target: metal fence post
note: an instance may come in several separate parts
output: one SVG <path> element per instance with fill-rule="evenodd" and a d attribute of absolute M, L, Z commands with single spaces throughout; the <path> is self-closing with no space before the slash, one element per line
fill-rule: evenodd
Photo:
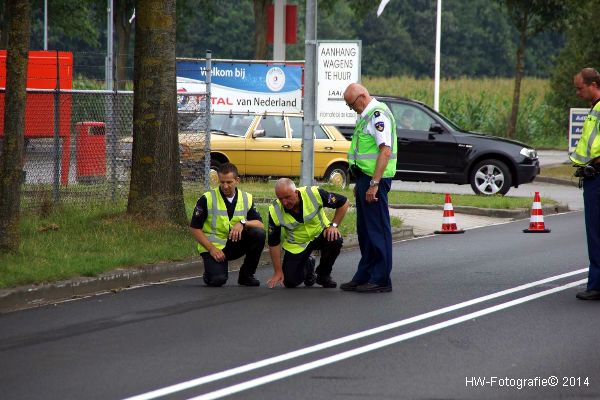
<path fill-rule="evenodd" d="M 54 92 L 54 121 L 53 128 L 54 150 L 53 169 L 54 173 L 53 186 L 53 199 L 54 203 L 58 203 L 60 200 L 60 178 L 61 170 L 60 165 L 61 157 L 60 134 L 59 130 L 60 128 L 59 124 L 60 114 L 60 71 L 59 54 L 57 49 L 56 53 L 57 81 Z"/>
<path fill-rule="evenodd" d="M 204 187 L 205 191 L 210 190 L 210 178 L 211 158 L 210 153 L 211 123 L 211 66 L 212 62 L 211 55 L 211 50 L 207 50 L 206 55 L 206 119 L 206 125 L 204 153 Z"/>
<path fill-rule="evenodd" d="M 115 104 L 118 104 L 118 94 L 116 89 L 108 95 L 107 108 L 106 129 L 107 139 L 107 152 L 111 184 L 111 199 L 113 203 L 116 202 L 116 187 L 117 183 L 116 172 L 116 145 L 115 112 Z"/>

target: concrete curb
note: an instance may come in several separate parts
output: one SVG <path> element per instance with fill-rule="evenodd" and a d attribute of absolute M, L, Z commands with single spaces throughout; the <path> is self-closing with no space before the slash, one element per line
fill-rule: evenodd
<path fill-rule="evenodd" d="M 58 302 L 111 292 L 115 293 L 121 290 L 137 286 L 185 278 L 200 277 L 204 270 L 199 257 L 193 260 L 171 263 L 152 264 L 129 268 L 121 268 L 103 274 L 97 277 L 80 277 L 69 280 L 39 285 L 30 285 L 7 289 L 0 289 L 0 314 L 46 305 Z M 414 237 L 413 227 L 407 226 L 393 230 L 393 240 L 405 239 Z M 344 238 L 344 249 L 352 249 L 358 246 L 358 241 L 356 235 Z M 259 268 L 271 265 L 269 252 L 265 248 L 259 263 Z M 242 258 L 229 263 L 229 271 L 237 271 L 241 267 Z M 230 280 L 227 284 L 233 284 Z"/>
<path fill-rule="evenodd" d="M 467 206 L 453 206 L 454 211 L 458 213 L 481 216 L 485 216 L 499 218 L 503 218 L 522 219 L 530 217 L 532 211 L 528 208 L 514 209 L 498 209 L 482 208 Z M 390 208 L 403 209 L 416 209 L 439 210 L 443 210 L 443 205 L 401 205 L 390 205 Z M 543 205 L 542 207 L 543 215 L 559 213 L 570 211 L 568 206 L 559 204 L 560 205 Z"/>
<path fill-rule="evenodd" d="M 577 187 L 578 185 L 578 179 L 574 177 L 573 176 L 573 180 L 565 179 L 550 177 L 541 176 L 537 175 L 533 182 L 538 182 L 555 184 L 559 185 Z"/>

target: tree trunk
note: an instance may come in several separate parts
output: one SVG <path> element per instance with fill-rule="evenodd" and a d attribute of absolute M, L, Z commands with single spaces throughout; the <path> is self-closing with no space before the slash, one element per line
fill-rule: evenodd
<path fill-rule="evenodd" d="M 29 0 L 14 0 L 7 3 L 7 30 L 8 36 L 6 89 L 5 98 L 4 131 L 5 135 L 2 155 L 0 159 L 0 253 L 17 252 L 20 245 L 20 233 L 19 229 L 20 219 L 21 188 L 23 173 L 23 158 L 26 93 L 28 58 L 28 51 L 30 36 L 31 5 Z"/>
<path fill-rule="evenodd" d="M 516 132 L 520 99 L 520 92 L 521 84 L 524 73 L 524 62 L 527 36 L 528 14 L 523 15 L 523 22 L 519 30 L 519 45 L 516 53 L 515 78 L 512 108 L 508 126 L 507 136 L 514 139 L 516 136 Z"/>
<path fill-rule="evenodd" d="M 267 27 L 268 13 L 267 15 L 268 6 L 271 2 L 271 0 L 254 0 L 255 33 L 255 51 L 254 60 L 266 60 L 268 55 L 267 34 Z"/>
<path fill-rule="evenodd" d="M 128 58 L 132 24 L 129 23 L 129 19 L 133 11 L 134 5 L 132 1 L 128 0 L 118 0 L 115 2 L 114 17 L 114 24 L 116 32 L 116 42 L 117 42 L 115 59 L 116 61 L 116 72 L 115 76 L 116 82 L 115 88 L 119 90 L 125 89 L 127 78 Z"/>
<path fill-rule="evenodd" d="M 169 221 L 181 224 L 186 223 L 179 159 L 176 96 L 176 64 L 175 57 L 176 9 L 175 0 L 136 0 L 134 64 L 134 91 L 132 164 L 127 213 L 141 216 L 148 219 Z"/>

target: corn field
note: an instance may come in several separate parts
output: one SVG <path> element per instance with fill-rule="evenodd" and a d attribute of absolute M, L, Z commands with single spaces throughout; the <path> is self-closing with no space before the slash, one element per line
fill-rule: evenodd
<path fill-rule="evenodd" d="M 479 79 L 462 78 L 440 81 L 440 111 L 458 125 L 465 129 L 502 137 L 506 137 L 507 123 L 511 111 L 514 83 L 513 78 L 483 78 Z M 557 110 L 545 105 L 545 97 L 549 87 L 549 80 L 531 78 L 524 78 L 522 82 L 518 124 L 516 139 L 541 149 L 568 149 L 568 110 Z M 432 79 L 418 79 L 411 77 L 372 77 L 364 76 L 362 82 L 372 94 L 402 96 L 417 100 L 433 106 L 434 83 Z M 96 89 L 95 84 L 80 77 L 74 81 L 74 87 L 84 89 Z"/>
<path fill-rule="evenodd" d="M 514 86 L 514 80 L 507 78 L 487 78 L 477 79 L 463 78 L 454 80 L 441 80 L 440 85 L 440 112 L 458 125 L 465 129 L 502 137 L 506 137 L 509 116 L 511 111 Z M 539 148 L 567 149 L 567 136 L 568 110 L 558 111 L 546 105 L 544 101 L 546 93 L 549 89 L 547 80 L 532 78 L 526 78 L 522 81 L 518 123 L 516 139 Z M 363 77 L 363 83 L 372 94 L 401 96 L 419 100 L 433 107 L 434 82 L 430 79 L 417 79 L 410 77 L 394 77 L 390 78 L 372 77 Z"/>

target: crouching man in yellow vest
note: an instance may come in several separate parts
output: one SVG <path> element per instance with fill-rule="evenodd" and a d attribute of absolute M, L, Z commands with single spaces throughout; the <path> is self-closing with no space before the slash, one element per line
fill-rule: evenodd
<path fill-rule="evenodd" d="M 236 187 L 239 182 L 238 168 L 232 163 L 225 163 L 218 168 L 219 187 L 204 193 L 197 203 L 193 213 L 190 226 L 191 232 L 198 243 L 198 250 L 203 259 L 205 272 L 202 278 L 207 286 L 221 287 L 228 280 L 228 261 L 237 259 L 245 255 L 244 262 L 239 271 L 238 284 L 244 286 L 259 286 L 260 282 L 254 277 L 265 242 L 265 232 L 261 217 L 254 206 L 251 194 L 241 191 Z"/>
<path fill-rule="evenodd" d="M 275 274 L 267 282 L 268 287 L 272 288 L 281 283 L 288 288 L 296 287 L 302 283 L 306 286 L 312 286 L 315 282 L 325 288 L 334 288 L 338 285 L 331 277 L 332 267 L 341 250 L 343 240 L 338 228 L 342 221 L 349 206 L 348 200 L 342 195 L 328 192 L 315 186 L 297 188 L 293 181 L 287 178 L 280 178 L 275 185 L 275 192 L 277 199 L 269 207 L 268 243 Z M 311 256 L 312 250 L 321 250 L 320 263 L 315 272 L 315 260 Z M 334 217 L 330 223 L 324 211 L 324 207 L 335 209 Z M 283 264 L 281 258 L 281 246 L 284 250 Z"/>

